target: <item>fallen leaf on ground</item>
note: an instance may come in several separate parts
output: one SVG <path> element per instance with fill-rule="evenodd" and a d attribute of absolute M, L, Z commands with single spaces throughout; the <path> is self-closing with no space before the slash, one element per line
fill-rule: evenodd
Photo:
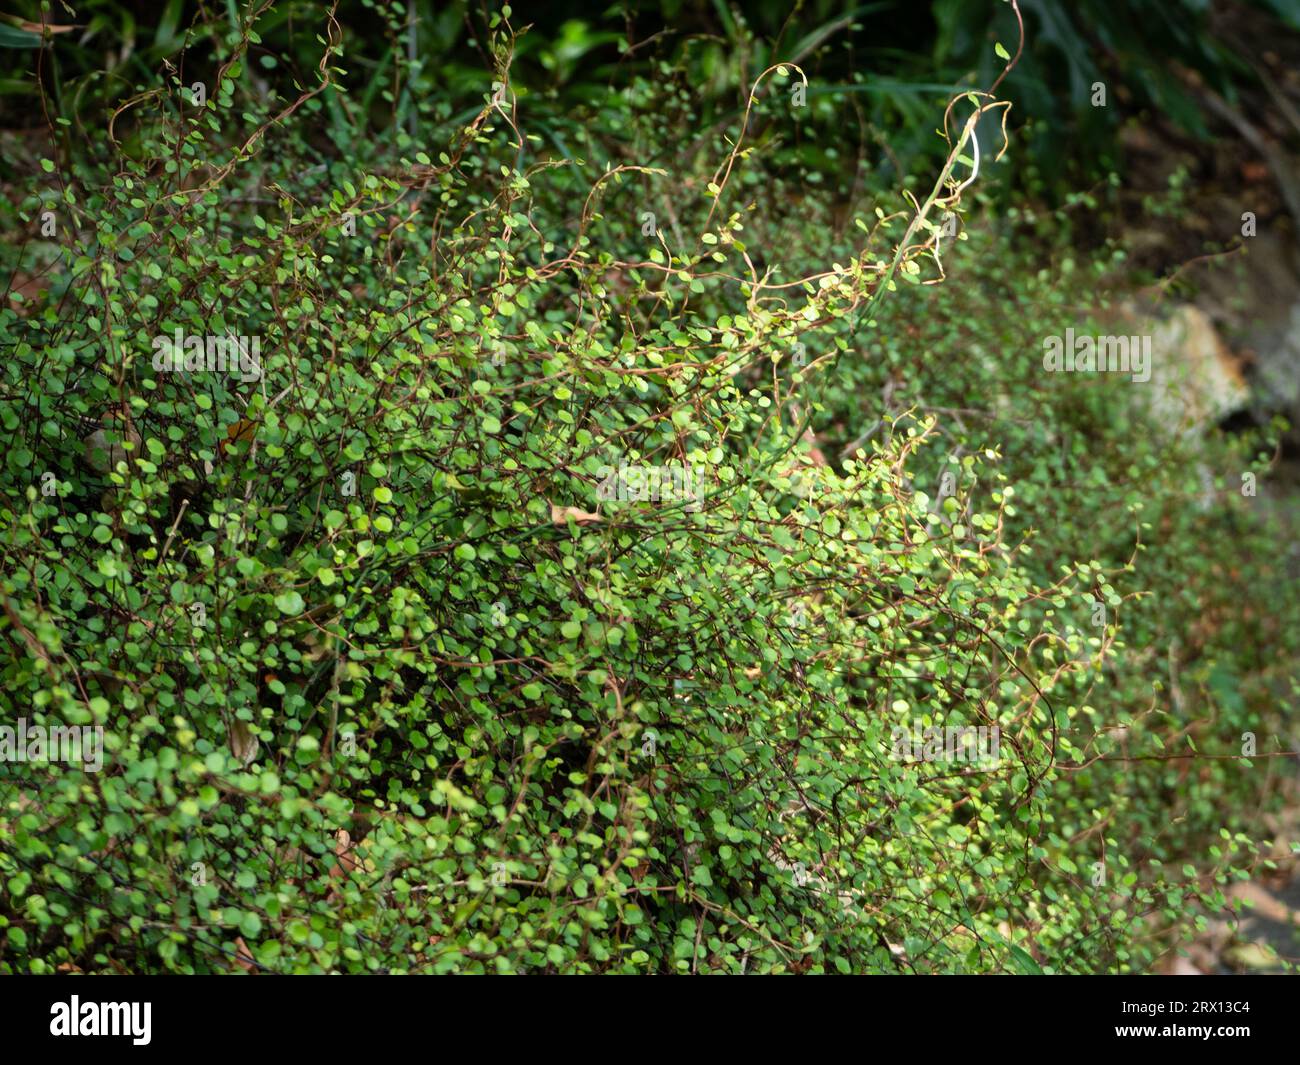
<path fill-rule="evenodd" d="M 244 766 L 248 766 L 257 756 L 260 745 L 258 739 L 252 733 L 244 722 L 238 719 L 234 719 L 230 729 L 229 740 L 231 751 Z"/>
<path fill-rule="evenodd" d="M 257 967 L 251 952 L 242 937 L 237 937 L 235 944 L 237 949 L 235 959 L 233 964 L 247 972 L 255 972 Z"/>
<path fill-rule="evenodd" d="M 576 507 L 568 506 L 561 507 L 552 503 L 550 508 L 551 512 L 551 521 L 555 524 L 565 524 L 570 517 L 579 524 L 583 524 L 604 521 L 601 515 L 586 511 Z"/>

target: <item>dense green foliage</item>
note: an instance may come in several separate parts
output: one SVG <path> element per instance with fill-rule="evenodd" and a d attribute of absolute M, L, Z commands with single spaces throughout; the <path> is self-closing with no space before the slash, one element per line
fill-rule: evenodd
<path fill-rule="evenodd" d="M 29 179 L 21 269 L 46 268 L 42 293 L 0 310 L 3 551 L 0 695 L 6 718 L 105 726 L 106 769 L 0 763 L 0 966 L 9 971 L 1097 972 L 1142 970 L 1252 862 L 1269 769 L 1239 757 L 1245 730 L 1275 752 L 1297 621 L 1271 570 L 1264 513 L 1229 491 L 1261 442 L 1169 438 L 1120 382 L 1041 374 L 1041 337 L 1087 322 L 1077 287 L 1110 264 L 1056 260 L 1041 270 L 1016 248 L 1024 219 L 943 236 L 973 168 L 965 133 L 984 97 L 961 96 L 948 123 L 947 157 L 907 197 L 885 190 L 844 205 L 791 178 L 779 156 L 799 67 L 765 70 L 742 110 L 683 159 L 673 141 L 688 116 L 682 81 L 633 75 L 610 91 L 586 163 L 549 149 L 510 79 L 516 37 L 498 25 L 470 115 L 441 114 L 443 136 L 367 138 L 343 31 L 328 19 L 299 84 L 249 78 L 258 35 L 232 32 L 196 106 L 186 77 L 151 89 L 117 114 L 112 140 L 80 145 Z M 934 724 L 1000 726 L 1003 758 L 991 767 L 894 759 L 891 730 Z M 159 370 L 152 354 L 174 333 L 259 337 L 261 376 Z M 694 470 L 699 499 L 607 500 L 600 486 L 620 464 Z M 1195 463 L 1217 470 L 1226 492 L 1207 510 Z"/>

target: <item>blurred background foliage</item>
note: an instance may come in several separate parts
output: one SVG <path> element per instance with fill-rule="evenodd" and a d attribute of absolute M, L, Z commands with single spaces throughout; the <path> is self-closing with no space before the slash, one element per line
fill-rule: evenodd
<path fill-rule="evenodd" d="M 935 0 L 930 4 L 885 0 L 847 6 L 827 0 L 745 2 L 687 0 L 601 5 L 569 0 L 521 9 L 512 16 L 516 27 L 526 26 L 511 61 L 511 84 L 546 143 L 530 149 L 559 157 L 609 157 L 627 151 L 635 133 L 618 122 L 613 96 L 660 95 L 666 85 L 679 86 L 678 109 L 662 116 L 675 129 L 692 131 L 685 141 L 659 145 L 658 153 L 693 152 L 740 115 L 754 77 L 775 61 L 799 63 L 811 79 L 800 131 L 767 153 L 769 165 L 801 171 L 808 183 L 829 183 L 848 196 L 862 184 L 892 185 L 944 148 L 933 117 L 957 88 L 988 86 L 1003 67 L 994 46 L 1018 40 L 1015 11 L 1004 1 Z M 1022 164 L 1013 180 L 1055 196 L 1116 166 L 1116 133 L 1124 117 L 1150 107 L 1193 137 L 1208 137 L 1205 88 L 1230 101 L 1264 77 L 1252 43 L 1236 34 L 1243 22 L 1265 39 L 1279 28 L 1300 28 L 1300 0 L 1258 0 L 1216 5 L 1207 0 L 1023 0 L 1027 45 L 1001 93 L 1013 102 Z M 42 22 L 57 40 L 39 71 L 57 113 L 69 117 L 68 142 L 167 64 L 180 76 L 196 74 L 235 40 L 241 5 L 170 0 L 82 0 L 76 3 L 12 0 L 0 18 L 0 109 L 6 129 L 44 126 L 33 78 Z M 343 32 L 350 97 L 323 100 L 319 139 L 365 154 L 372 133 L 403 130 L 413 138 L 436 142 L 475 113 L 482 97 L 493 4 L 345 0 L 335 13 Z M 301 0 L 276 4 L 259 17 L 247 86 L 308 78 L 326 2 Z M 1094 106 L 1094 85 L 1113 85 L 1105 106 Z"/>

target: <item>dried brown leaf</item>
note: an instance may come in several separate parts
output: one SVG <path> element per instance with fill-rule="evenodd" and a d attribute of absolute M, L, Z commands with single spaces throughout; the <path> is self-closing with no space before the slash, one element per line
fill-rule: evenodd
<path fill-rule="evenodd" d="M 579 524 L 599 522 L 604 520 L 601 515 L 583 510 L 577 507 L 567 506 L 562 507 L 552 503 L 550 507 L 552 524 L 565 525 L 570 518 Z"/>
<path fill-rule="evenodd" d="M 260 746 L 257 738 L 243 721 L 234 718 L 229 731 L 229 743 L 232 754 L 246 767 L 256 759 Z"/>

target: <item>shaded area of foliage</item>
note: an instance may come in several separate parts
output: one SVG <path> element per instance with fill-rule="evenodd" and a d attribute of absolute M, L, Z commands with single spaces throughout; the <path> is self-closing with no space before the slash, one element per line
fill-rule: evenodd
<path fill-rule="evenodd" d="M 993 46 L 1017 41 L 1019 19 L 1007 0 L 936 0 L 930 5 L 884 0 L 855 4 L 673 0 L 602 7 L 568 0 L 513 13 L 514 25 L 526 29 L 512 45 L 511 85 L 529 109 L 538 144 L 564 158 L 598 157 L 619 151 L 624 95 L 652 90 L 695 152 L 709 149 L 715 130 L 737 120 L 756 75 L 776 61 L 798 63 L 809 73 L 809 106 L 766 152 L 768 165 L 850 195 L 864 179 L 894 185 L 943 155 L 932 116 L 955 90 L 989 85 L 1002 69 Z M 1195 136 L 1206 137 L 1213 120 L 1206 89 L 1234 101 L 1241 92 L 1264 97 L 1258 47 L 1300 26 L 1297 0 L 1023 0 L 1028 45 L 1002 91 L 1025 124 L 1018 181 L 1055 193 L 1103 174 L 1119 160 L 1113 137 L 1122 119 L 1147 109 Z M 211 76 L 216 61 L 240 36 L 237 5 L 90 0 L 42 15 L 37 0 L 21 0 L 0 30 L 0 112 L 12 127 L 42 123 L 44 116 L 30 107 L 41 24 L 50 25 L 52 45 L 40 73 L 54 113 L 66 119 L 64 150 L 81 149 L 77 136 L 97 127 L 103 109 L 152 84 L 160 64 L 167 62 L 185 84 Z M 364 154 L 375 129 L 402 129 L 418 141 L 438 143 L 477 110 L 497 8 L 464 0 L 351 0 L 333 12 L 347 45 L 344 82 L 356 87 L 348 98 L 327 96 L 316 145 Z M 306 85 L 318 56 L 318 29 L 328 5 L 317 0 L 260 3 L 241 88 L 255 94 L 293 78 Z M 1095 85 L 1108 87 L 1106 106 L 1096 106 Z M 653 162 L 638 144 L 637 162 Z"/>

